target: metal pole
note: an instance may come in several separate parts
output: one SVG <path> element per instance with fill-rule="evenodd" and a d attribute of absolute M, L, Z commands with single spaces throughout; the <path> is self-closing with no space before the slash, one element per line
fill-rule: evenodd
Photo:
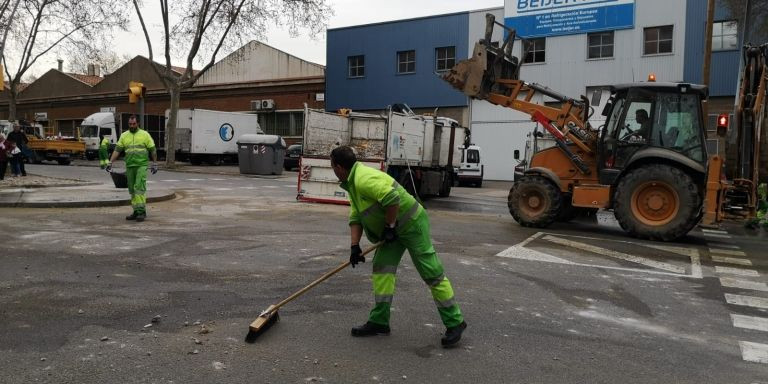
<path fill-rule="evenodd" d="M 140 128 L 146 130 L 146 127 L 144 119 L 144 109 L 145 109 L 144 105 L 145 105 L 144 101 L 144 97 L 143 96 L 139 98 L 139 120 Z"/>

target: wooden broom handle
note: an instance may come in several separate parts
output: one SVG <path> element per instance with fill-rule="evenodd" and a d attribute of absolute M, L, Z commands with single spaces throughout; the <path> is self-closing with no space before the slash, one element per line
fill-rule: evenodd
<path fill-rule="evenodd" d="M 279 308 L 300 296 L 315 286 L 319 284 L 347 267 L 351 263 L 347 261 L 330 271 L 326 273 L 314 281 L 285 299 L 270 308 L 269 312 L 273 312 L 278 310 Z M 362 253 L 361 256 L 365 256 L 379 247 L 384 242 L 380 242 L 373 245 Z"/>

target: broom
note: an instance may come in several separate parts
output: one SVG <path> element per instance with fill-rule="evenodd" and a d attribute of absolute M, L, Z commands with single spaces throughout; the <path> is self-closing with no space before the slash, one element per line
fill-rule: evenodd
<path fill-rule="evenodd" d="M 271 305 L 259 315 L 259 317 L 250 324 L 248 333 L 246 337 L 245 341 L 251 343 L 255 342 L 256 338 L 263 333 L 279 320 L 278 309 L 293 300 L 305 293 L 309 290 L 350 265 L 350 261 L 347 261 L 330 271 L 326 273 L 319 278 L 288 297 L 277 304 Z M 383 242 L 379 242 L 364 251 L 361 256 L 364 256 L 378 248 Z"/>

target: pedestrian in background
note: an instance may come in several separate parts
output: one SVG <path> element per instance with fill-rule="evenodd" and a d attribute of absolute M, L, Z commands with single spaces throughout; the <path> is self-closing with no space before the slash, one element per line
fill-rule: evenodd
<path fill-rule="evenodd" d="M 12 165 L 12 172 L 14 163 L 15 161 L 18 172 L 13 172 L 14 175 L 27 176 L 24 163 L 23 155 L 29 141 L 25 133 L 21 129 L 21 125 L 15 124 L 12 132 L 8 134 L 7 140 L 11 141 L 15 144 L 16 148 L 14 151 Z"/>
<path fill-rule="evenodd" d="M 131 196 L 131 202 L 133 209 L 133 214 L 126 216 L 126 220 L 134 220 L 138 222 L 144 221 L 146 217 L 146 179 L 147 167 L 149 163 L 149 158 L 151 155 L 152 161 L 150 170 L 153 175 L 157 172 L 157 156 L 155 144 L 151 136 L 145 131 L 138 126 L 137 120 L 135 115 L 131 115 L 128 120 L 129 130 L 121 134 L 111 158 L 106 167 L 107 172 L 111 172 L 112 168 L 112 163 L 119 157 L 120 153 L 125 153 L 126 174 L 129 192 Z"/>
<path fill-rule="evenodd" d="M 21 164 L 19 164 L 23 162 L 21 151 L 18 147 L 14 141 L 9 138 L 5 141 L 8 153 L 11 171 L 11 175 L 14 177 L 18 177 L 21 176 Z"/>
<path fill-rule="evenodd" d="M 0 180 L 3 180 L 5 176 L 9 161 L 9 152 L 10 152 L 9 148 L 10 144 L 6 142 L 5 137 L 0 133 Z"/>
<path fill-rule="evenodd" d="M 100 138 L 100 142 L 98 154 L 99 154 L 100 168 L 105 169 L 109 162 L 109 146 L 110 142 L 108 138 L 104 136 L 101 132 L 99 136 Z"/>

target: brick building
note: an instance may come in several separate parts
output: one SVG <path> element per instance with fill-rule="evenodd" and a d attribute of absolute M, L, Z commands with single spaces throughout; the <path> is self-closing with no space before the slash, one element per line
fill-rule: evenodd
<path fill-rule="evenodd" d="M 301 138 L 303 127 L 303 109 L 305 103 L 314 108 L 324 108 L 325 70 L 323 66 L 308 62 L 262 43 L 253 41 L 214 64 L 199 80 L 195 86 L 182 92 L 180 108 L 190 108 L 257 113 L 264 132 L 286 136 L 288 142 L 295 142 Z M 170 102 L 170 97 L 148 58 L 137 56 L 110 74 L 101 77 L 96 66 L 91 67 L 88 74 L 65 73 L 60 69 L 52 69 L 20 91 L 17 106 L 17 118 L 41 123 L 50 135 L 74 136 L 76 129 L 85 117 L 95 112 L 108 111 L 115 113 L 121 126 L 127 123 L 127 115 L 137 112 L 138 105 L 128 103 L 127 90 L 129 80 L 143 82 L 147 90 L 145 100 L 146 128 L 155 138 L 160 146 L 164 145 L 165 112 Z M 8 119 L 8 91 L 0 93 L 0 119 Z"/>

